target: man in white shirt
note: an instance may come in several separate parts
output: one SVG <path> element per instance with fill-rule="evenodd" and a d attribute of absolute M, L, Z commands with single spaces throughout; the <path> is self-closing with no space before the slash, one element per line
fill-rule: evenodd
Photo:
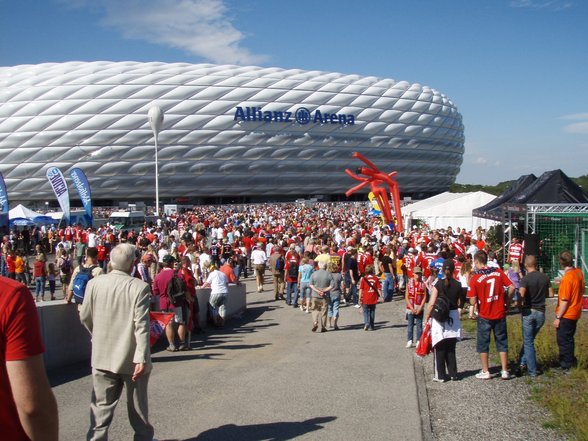
<path fill-rule="evenodd" d="M 94 229 L 93 228 L 89 228 L 88 230 L 87 239 L 87 244 L 89 248 L 96 247 L 97 245 L 96 241 L 97 237 L 97 236 Z"/>
<path fill-rule="evenodd" d="M 251 260 L 254 267 L 257 282 L 258 292 L 263 292 L 263 285 L 265 270 L 265 265 L 267 260 L 267 256 L 264 250 L 262 249 L 263 245 L 259 242 L 254 249 L 251 254 Z"/>

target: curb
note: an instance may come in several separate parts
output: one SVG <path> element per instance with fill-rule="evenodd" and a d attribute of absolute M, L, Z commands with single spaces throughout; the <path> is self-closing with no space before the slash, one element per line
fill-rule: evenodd
<path fill-rule="evenodd" d="M 428 396 L 427 392 L 425 372 L 424 371 L 423 359 L 413 354 L 413 364 L 415 379 L 417 390 L 417 398 L 420 416 L 422 439 L 425 441 L 433 441 L 434 439 L 431 422 Z"/>

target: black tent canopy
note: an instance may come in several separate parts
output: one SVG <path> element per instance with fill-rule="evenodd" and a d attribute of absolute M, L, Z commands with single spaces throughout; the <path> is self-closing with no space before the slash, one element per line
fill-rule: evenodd
<path fill-rule="evenodd" d="M 532 174 L 522 176 L 508 189 L 488 204 L 473 210 L 473 216 L 502 221 L 506 210 L 517 211 L 526 211 L 526 204 L 569 204 L 588 203 L 588 196 L 579 185 L 574 182 L 560 169 L 543 173 L 538 179 Z"/>

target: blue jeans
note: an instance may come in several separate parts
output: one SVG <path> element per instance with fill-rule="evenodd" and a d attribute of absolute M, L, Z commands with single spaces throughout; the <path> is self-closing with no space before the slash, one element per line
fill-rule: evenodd
<path fill-rule="evenodd" d="M 300 297 L 300 301 L 311 298 L 311 293 L 310 282 L 301 282 L 300 285 L 299 293 Z"/>
<path fill-rule="evenodd" d="M 286 302 L 288 305 L 293 304 L 297 304 L 298 300 L 298 295 L 297 282 L 287 282 L 286 291 Z"/>
<path fill-rule="evenodd" d="M 375 319 L 376 304 L 372 304 L 374 305 L 363 305 L 364 325 L 365 327 L 369 327 L 373 330 L 374 329 Z"/>
<path fill-rule="evenodd" d="M 534 343 L 535 338 L 545 321 L 545 313 L 543 312 L 531 309 L 524 309 L 522 312 L 522 323 L 523 345 L 520 354 L 519 363 L 527 365 L 528 373 L 531 376 L 537 376 L 537 365 L 535 348 Z"/>
<path fill-rule="evenodd" d="M 332 317 L 337 318 L 339 317 L 340 297 L 335 299 L 331 298 L 328 305 L 328 317 Z"/>
<path fill-rule="evenodd" d="M 478 317 L 477 322 L 477 340 L 476 345 L 478 353 L 488 353 L 491 339 L 491 333 L 494 332 L 495 344 L 497 352 L 508 352 L 508 348 L 507 325 L 506 318 L 491 320 L 485 319 L 481 317 Z"/>
<path fill-rule="evenodd" d="M 407 318 L 408 322 L 407 327 L 407 341 L 414 341 L 420 340 L 422 334 L 423 324 L 423 314 L 417 315 L 412 314 L 411 312 L 407 312 Z M 416 340 L 414 338 L 414 326 L 416 323 Z"/>
<path fill-rule="evenodd" d="M 350 283 L 349 287 L 348 296 L 348 297 L 353 305 L 358 304 L 358 298 L 357 289 L 357 285 L 355 284 Z"/>
<path fill-rule="evenodd" d="M 44 296 L 45 286 L 45 277 L 36 277 L 36 297 L 40 296 L 38 295 Z"/>
<path fill-rule="evenodd" d="M 0 257 L 0 275 L 7 277 L 7 266 L 5 256 L 2 254 Z"/>
<path fill-rule="evenodd" d="M 392 300 L 394 289 L 394 275 L 391 273 L 384 273 L 385 278 L 383 284 L 382 293 L 383 291 L 384 302 L 388 302 Z"/>
<path fill-rule="evenodd" d="M 560 366 L 565 369 L 571 369 L 577 361 L 575 355 L 575 343 L 574 338 L 577 326 L 577 320 L 571 320 L 562 317 L 560 320 L 560 325 L 556 332 L 556 337 L 559 350 L 559 356 Z"/>

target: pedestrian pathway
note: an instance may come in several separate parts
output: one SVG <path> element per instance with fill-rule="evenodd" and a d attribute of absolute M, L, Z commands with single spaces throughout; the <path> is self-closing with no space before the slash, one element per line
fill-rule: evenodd
<path fill-rule="evenodd" d="M 157 439 L 242 441 L 265 440 L 422 440 L 420 418 L 413 364 L 413 351 L 405 349 L 405 323 L 401 301 L 377 305 L 376 331 L 363 331 L 361 310 L 349 307 L 341 308 L 340 330 L 313 334 L 311 316 L 280 301 L 274 301 L 272 292 L 256 293 L 254 280 L 248 278 L 248 310 L 242 317 L 231 320 L 225 328 L 193 336 L 193 351 L 170 353 L 160 350 L 166 345 L 160 344 L 153 356 L 154 366 L 150 382 L 150 417 Z M 88 367 L 83 366 L 52 373 L 51 378 L 60 411 L 60 439 L 65 441 L 84 440 L 88 424 L 91 383 Z M 130 440 L 133 435 L 126 416 L 126 404 L 122 398 L 110 431 L 110 440 Z"/>

